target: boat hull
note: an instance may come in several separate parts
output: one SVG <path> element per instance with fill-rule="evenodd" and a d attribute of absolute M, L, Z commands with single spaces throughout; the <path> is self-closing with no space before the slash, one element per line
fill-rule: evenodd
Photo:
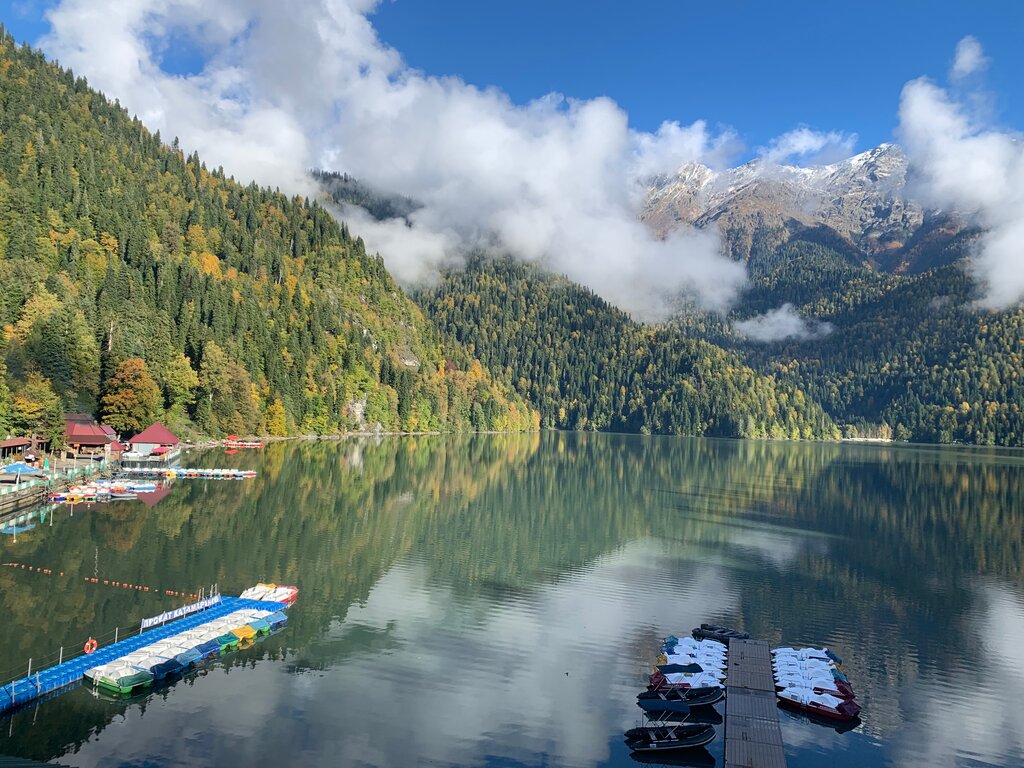
<path fill-rule="evenodd" d="M 668 753 L 702 747 L 712 742 L 717 735 L 712 725 L 684 725 L 675 726 L 634 728 L 626 732 L 624 740 L 627 747 L 633 751 L 643 753 Z"/>
<path fill-rule="evenodd" d="M 790 709 L 800 711 L 820 717 L 841 722 L 849 722 L 859 719 L 860 706 L 852 701 L 845 701 L 834 710 L 812 704 L 805 704 L 780 697 L 778 700 L 780 705 Z"/>
<path fill-rule="evenodd" d="M 677 689 L 670 688 L 654 691 L 644 692 L 638 695 L 637 700 L 638 706 L 649 712 L 676 712 L 683 713 L 694 707 L 710 706 L 724 698 L 724 692 L 722 688 L 705 687 L 701 688 Z"/>

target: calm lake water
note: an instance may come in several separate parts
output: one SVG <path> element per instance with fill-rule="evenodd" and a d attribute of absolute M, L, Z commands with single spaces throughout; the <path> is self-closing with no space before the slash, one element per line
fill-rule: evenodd
<path fill-rule="evenodd" d="M 260 476 L 248 481 L 179 480 L 159 503 L 125 502 L 57 509 L 29 531 L 0 537 L 0 560 L 50 568 L 54 576 L 0 566 L 0 673 L 132 623 L 183 602 L 180 598 L 102 585 L 103 578 L 186 592 L 214 583 L 232 595 L 260 580 L 296 584 L 302 589 L 286 630 L 161 691 L 128 701 L 97 698 L 84 686 L 0 721 L 0 753 L 81 766 L 633 766 L 620 734 L 639 719 L 635 701 L 664 635 L 685 633 L 703 620 L 734 625 L 775 643 L 828 645 L 840 652 L 863 707 L 863 724 L 845 734 L 780 711 L 789 766 L 1024 766 L 1024 453 L 1010 451 L 751 442 L 563 433 L 519 436 L 403 437 L 273 445 L 260 452 L 188 454 L 185 464 L 252 467 Z M 703 757 L 723 764 L 721 735 Z"/>

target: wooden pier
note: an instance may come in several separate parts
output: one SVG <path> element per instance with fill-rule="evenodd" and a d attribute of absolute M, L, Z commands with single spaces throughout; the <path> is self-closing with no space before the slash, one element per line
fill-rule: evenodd
<path fill-rule="evenodd" d="M 733 640 L 729 642 L 725 728 L 725 768 L 786 768 L 786 762 L 778 714 L 771 658 L 767 640 Z"/>

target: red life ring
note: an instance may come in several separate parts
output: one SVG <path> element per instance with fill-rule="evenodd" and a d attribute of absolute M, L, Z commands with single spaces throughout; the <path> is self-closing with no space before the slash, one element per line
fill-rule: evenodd
<path fill-rule="evenodd" d="M 89 638 L 85 644 L 83 650 L 85 654 L 92 654 L 96 650 L 98 646 L 97 641 L 93 638 Z"/>

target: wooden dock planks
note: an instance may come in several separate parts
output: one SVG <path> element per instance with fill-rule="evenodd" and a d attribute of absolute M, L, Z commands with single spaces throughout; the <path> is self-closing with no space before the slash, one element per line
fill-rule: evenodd
<path fill-rule="evenodd" d="M 779 723 L 769 647 L 767 641 L 751 640 L 731 640 L 729 644 L 725 728 L 725 768 L 785 768 L 786 762 Z"/>

